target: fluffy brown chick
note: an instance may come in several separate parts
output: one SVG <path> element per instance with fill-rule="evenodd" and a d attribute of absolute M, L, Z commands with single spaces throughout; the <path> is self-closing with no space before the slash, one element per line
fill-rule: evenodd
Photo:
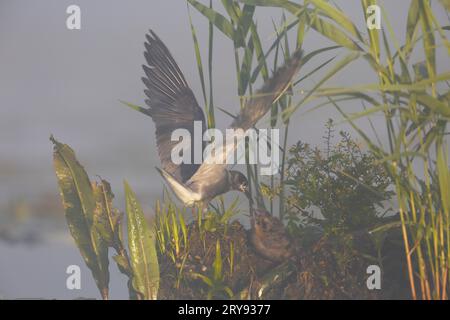
<path fill-rule="evenodd" d="M 251 227 L 249 240 L 258 254 L 265 258 L 274 262 L 282 262 L 292 257 L 295 253 L 294 245 L 284 226 L 281 221 L 264 210 L 257 209 L 253 211 L 251 219 Z"/>

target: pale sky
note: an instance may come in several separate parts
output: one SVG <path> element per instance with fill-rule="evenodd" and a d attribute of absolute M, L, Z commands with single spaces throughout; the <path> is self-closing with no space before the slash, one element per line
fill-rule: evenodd
<path fill-rule="evenodd" d="M 70 0 L 0 0 L 0 207 L 9 201 L 20 198 L 35 198 L 47 194 L 57 194 L 57 187 L 52 165 L 52 145 L 48 139 L 51 134 L 74 149 L 91 176 L 98 174 L 111 182 L 120 204 L 123 200 L 122 182 L 125 177 L 144 199 L 146 207 L 151 207 L 153 200 L 161 195 L 162 181 L 153 167 L 159 165 L 154 138 L 154 126 L 151 119 L 121 105 L 119 99 L 144 106 L 144 87 L 141 81 L 145 34 L 150 27 L 161 37 L 178 63 L 201 105 L 203 100 L 196 65 L 185 0 Z M 232 43 L 216 30 L 217 37 L 214 46 L 214 99 L 216 104 L 234 113 L 239 110 Z M 289 142 L 294 143 L 299 139 L 315 144 L 322 142 L 323 126 L 328 118 L 341 119 L 331 107 L 304 114 L 307 108 L 298 111 L 293 117 Z M 328 82 L 326 86 L 339 86 L 372 83 L 377 81 L 369 67 L 361 60 Z M 403 44 L 409 0 L 383 1 L 399 42 Z M 266 50 L 274 39 L 272 20 L 280 21 L 281 10 L 257 8 L 258 26 L 262 36 L 263 46 Z M 31 297 L 39 292 L 37 284 L 14 287 L 12 277 L 7 287 L 3 286 L 5 274 L 0 260 L 0 294 L 22 295 L 29 292 Z M 360 0 L 334 0 L 361 29 L 364 25 Z M 192 17 L 200 40 L 204 63 L 207 56 L 207 25 L 205 19 L 191 8 Z M 66 7 L 76 3 L 81 9 L 81 30 L 67 30 L 66 25 Z M 306 52 L 332 44 L 312 30 L 303 43 Z M 439 72 L 450 70 L 450 60 L 444 49 L 438 51 Z M 335 54 L 342 58 L 345 51 L 336 51 L 313 60 L 303 72 L 307 72 Z M 229 122 L 229 117 L 217 110 L 218 126 L 223 129 Z M 303 83 L 306 90 L 320 80 L 322 73 Z M 435 10 L 439 21 L 448 21 L 445 11 Z M 52 296 L 61 292 L 51 286 L 43 295 Z M 424 59 L 423 52 L 416 52 L 413 57 L 415 63 Z M 375 119 L 375 125 L 382 129 L 383 118 Z M 27 264 L 27 258 L 18 256 L 18 264 Z M 360 106 L 348 105 L 350 111 Z M 81 294 L 92 294 L 92 288 Z M 220 6 L 221 1 L 215 1 L 216 6 Z M 14 264 L 9 264 L 9 268 L 14 269 Z"/>

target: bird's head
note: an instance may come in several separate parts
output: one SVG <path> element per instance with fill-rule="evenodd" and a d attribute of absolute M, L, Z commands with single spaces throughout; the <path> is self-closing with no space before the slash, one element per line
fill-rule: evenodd
<path fill-rule="evenodd" d="M 252 219 L 252 226 L 256 232 L 261 233 L 266 233 L 271 231 L 273 227 L 275 221 L 276 221 L 274 217 L 270 215 L 267 211 L 259 209 L 255 209 L 257 210 L 253 210 Z"/>
<path fill-rule="evenodd" d="M 250 193 L 249 190 L 249 184 L 247 179 L 245 175 L 238 171 L 235 171 L 231 170 L 230 172 L 229 170 L 230 177 L 229 175 L 230 179 L 231 189 L 242 192 L 250 199 L 251 199 Z"/>

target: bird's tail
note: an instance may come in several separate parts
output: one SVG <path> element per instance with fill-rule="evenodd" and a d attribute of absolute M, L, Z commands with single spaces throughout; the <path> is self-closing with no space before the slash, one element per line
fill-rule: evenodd
<path fill-rule="evenodd" d="M 180 201 L 182 201 L 184 205 L 189 206 L 193 206 L 196 202 L 201 200 L 198 195 L 199 194 L 194 193 L 191 189 L 180 182 L 173 176 L 169 173 L 156 167 L 157 172 L 158 171 L 169 186 L 172 191 L 173 191 Z"/>

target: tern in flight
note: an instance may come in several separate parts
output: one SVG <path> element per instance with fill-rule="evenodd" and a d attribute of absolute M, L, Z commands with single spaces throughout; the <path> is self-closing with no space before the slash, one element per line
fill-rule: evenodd
<path fill-rule="evenodd" d="M 141 108 L 139 110 L 152 118 L 156 127 L 156 141 L 162 169 L 157 169 L 178 198 L 186 206 L 191 207 L 198 204 L 207 206 L 210 201 L 217 196 L 232 190 L 242 191 L 251 200 L 248 188 L 248 180 L 240 171 L 228 170 L 226 162 L 214 161 L 213 157 L 226 157 L 228 152 L 234 152 L 235 147 L 222 149 L 225 151 L 208 155 L 201 164 L 186 163 L 176 164 L 171 160 L 172 149 L 180 142 L 171 140 L 172 132 L 177 129 L 185 129 L 189 131 L 192 138 L 194 133 L 194 121 L 202 121 L 203 132 L 206 130 L 205 117 L 183 75 L 166 46 L 151 29 L 146 38 L 144 55 L 147 65 L 142 66 L 146 76 L 142 78 L 146 87 L 145 94 L 149 98 L 145 101 L 149 108 Z M 230 127 L 234 129 L 240 129 L 244 132 L 255 125 L 271 108 L 272 104 L 280 97 L 291 84 L 291 80 L 300 67 L 301 63 L 302 52 L 298 49 L 288 60 L 283 67 L 277 70 L 271 78 L 267 80 L 257 94 L 249 100 L 234 119 Z M 192 147 L 195 139 L 191 140 Z"/>

